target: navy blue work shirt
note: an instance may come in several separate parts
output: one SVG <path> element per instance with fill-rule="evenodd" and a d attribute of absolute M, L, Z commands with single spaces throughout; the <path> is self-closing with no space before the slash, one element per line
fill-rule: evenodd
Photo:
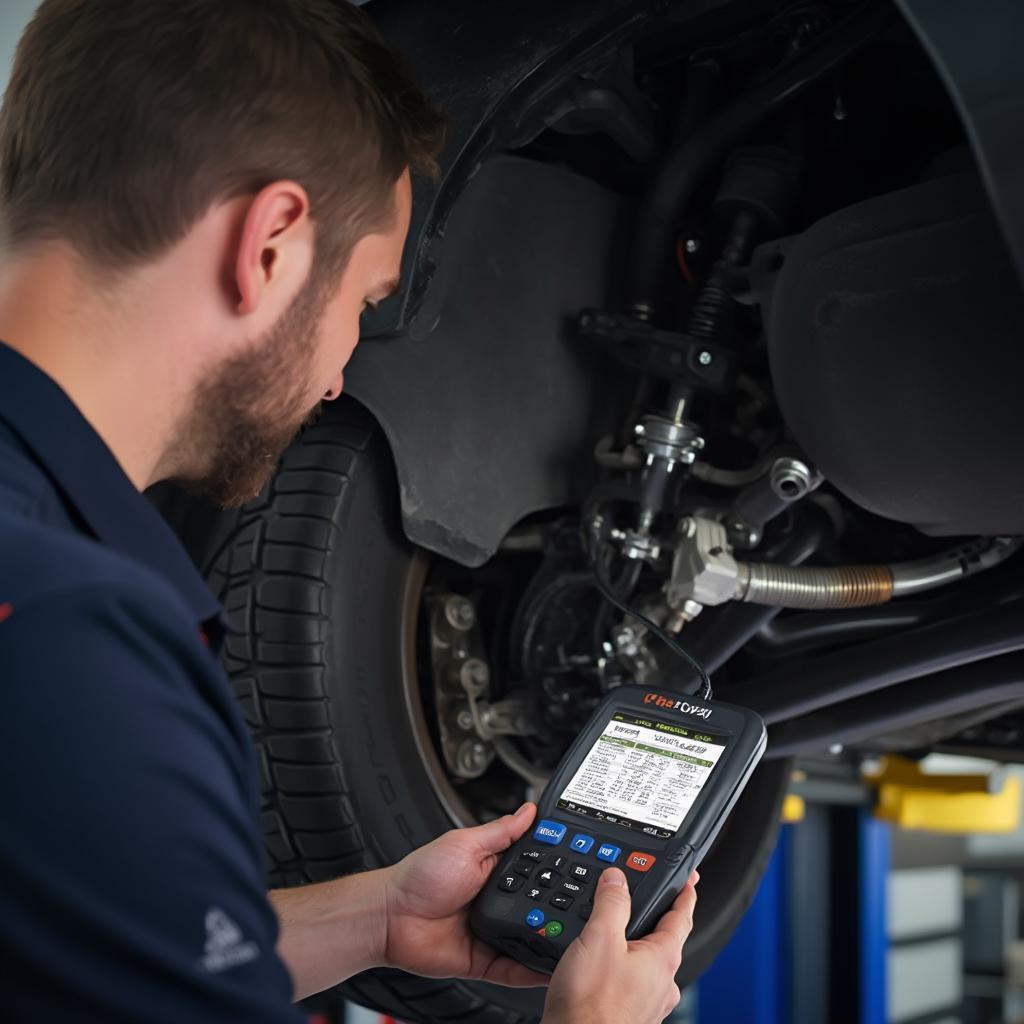
<path fill-rule="evenodd" d="M 130 482 L 105 444 L 55 382 L 14 350 L 0 342 L 0 1021 L 292 1022 L 304 1019 L 291 1004 L 292 981 L 275 951 L 278 921 L 265 895 L 255 758 L 250 740 L 216 656 L 225 625 L 219 605 L 158 513 Z"/>

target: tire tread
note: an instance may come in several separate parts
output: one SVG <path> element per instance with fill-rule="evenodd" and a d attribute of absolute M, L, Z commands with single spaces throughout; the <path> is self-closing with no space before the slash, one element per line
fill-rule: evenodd
<path fill-rule="evenodd" d="M 279 472 L 259 497 L 236 512 L 206 565 L 204 574 L 225 608 L 235 632 L 227 637 L 221 659 L 256 744 L 263 785 L 261 805 L 268 881 L 275 888 L 328 880 L 372 867 L 364 833 L 356 819 L 335 745 L 323 682 L 323 641 L 329 628 L 327 562 L 337 534 L 336 514 L 370 447 L 374 434 L 352 410 L 327 425 L 313 427 L 285 453 Z M 425 979 L 383 968 L 349 979 L 340 990 L 346 998 L 405 1020 L 444 1023 L 471 1020 L 485 1024 L 529 1024 L 534 1019 L 485 1001 L 466 984 Z"/>

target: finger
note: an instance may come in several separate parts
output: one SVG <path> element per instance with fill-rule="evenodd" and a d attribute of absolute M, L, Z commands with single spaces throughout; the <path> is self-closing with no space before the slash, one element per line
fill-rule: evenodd
<path fill-rule="evenodd" d="M 583 930 L 583 934 L 613 934 L 624 938 L 631 911 L 631 900 L 625 876 L 619 868 L 609 868 L 604 871 L 599 879 L 595 893 L 593 910 L 590 918 Z"/>
<path fill-rule="evenodd" d="M 482 980 L 508 987 L 544 987 L 550 983 L 550 977 L 545 974 L 532 970 L 517 961 L 505 956 L 499 956 L 488 966 L 482 976 Z"/>
<path fill-rule="evenodd" d="M 463 830 L 463 834 L 472 839 L 485 854 L 496 854 L 502 852 L 523 835 L 533 821 L 536 811 L 536 805 L 527 801 L 513 815 L 506 815 L 484 824 Z"/>
<path fill-rule="evenodd" d="M 660 920 L 650 937 L 660 944 L 664 944 L 674 951 L 680 951 L 693 928 L 693 916 L 697 898 L 696 890 L 692 882 L 688 882 L 676 898 L 671 908 Z"/>

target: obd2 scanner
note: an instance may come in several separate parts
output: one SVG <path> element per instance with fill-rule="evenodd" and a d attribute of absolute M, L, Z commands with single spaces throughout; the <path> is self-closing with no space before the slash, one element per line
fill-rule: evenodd
<path fill-rule="evenodd" d="M 538 802 L 538 816 L 532 828 L 507 851 L 473 905 L 470 920 L 473 931 L 491 945 L 532 968 L 549 973 L 590 916 L 596 883 L 602 869 L 613 865 L 625 871 L 633 907 L 626 934 L 630 940 L 647 934 L 666 912 L 708 850 L 766 749 L 766 727 L 756 713 L 729 704 L 630 685 L 617 688 L 605 697 L 563 759 Z"/>

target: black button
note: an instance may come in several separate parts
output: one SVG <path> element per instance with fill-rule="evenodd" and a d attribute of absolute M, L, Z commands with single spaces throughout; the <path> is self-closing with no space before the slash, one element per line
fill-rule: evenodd
<path fill-rule="evenodd" d="M 576 881 L 582 882 L 587 880 L 593 869 L 584 865 L 574 862 L 569 873 L 570 878 Z"/>
<path fill-rule="evenodd" d="M 532 864 L 526 863 L 512 865 L 515 873 L 524 877 L 529 877 L 529 876 L 533 868 Z"/>
<path fill-rule="evenodd" d="M 578 894 L 582 891 L 582 887 L 580 884 L 570 881 L 564 881 L 562 887 L 564 890 L 574 895 Z"/>
<path fill-rule="evenodd" d="M 550 904 L 559 909 L 569 909 L 573 902 L 573 897 L 565 895 L 556 894 L 551 897 Z"/>
<path fill-rule="evenodd" d="M 566 857 L 559 855 L 553 857 L 550 862 L 553 869 L 557 871 L 563 871 L 566 863 Z"/>
<path fill-rule="evenodd" d="M 593 907 L 593 902 L 587 902 L 578 907 L 578 916 L 585 921 L 589 920 Z"/>
<path fill-rule="evenodd" d="M 510 916 L 517 904 L 515 897 L 498 894 L 489 894 L 486 900 L 485 910 L 488 915 L 504 918 Z"/>
<path fill-rule="evenodd" d="M 544 855 L 541 851 L 535 850 L 526 850 L 521 852 L 521 858 L 525 860 L 535 862 L 533 863 L 538 863 L 542 860 Z"/>
<path fill-rule="evenodd" d="M 508 874 L 501 876 L 498 882 L 498 888 L 507 892 L 515 892 L 523 885 L 524 879 L 514 874 Z"/>
<path fill-rule="evenodd" d="M 537 887 L 532 887 L 526 890 L 526 896 L 530 899 L 538 901 L 542 900 L 545 895 L 544 889 Z"/>
<path fill-rule="evenodd" d="M 557 881 L 557 874 L 550 868 L 539 871 L 535 879 L 538 884 L 545 887 L 549 887 Z"/>

